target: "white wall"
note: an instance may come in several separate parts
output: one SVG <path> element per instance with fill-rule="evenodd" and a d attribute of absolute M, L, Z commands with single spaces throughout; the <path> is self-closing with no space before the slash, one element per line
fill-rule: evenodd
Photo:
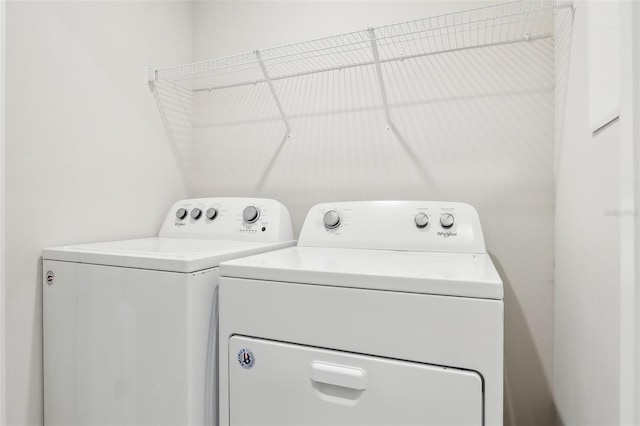
<path fill-rule="evenodd" d="M 640 232 L 635 231 L 635 249 L 636 281 L 633 287 L 635 295 L 633 303 L 633 312 L 632 319 L 634 322 L 635 334 L 634 332 L 635 347 L 632 353 L 633 366 L 632 399 L 631 398 L 634 419 L 635 423 L 640 424 L 640 286 L 637 281 L 640 281 L 640 246 Z M 636 25 L 632 29 L 633 37 L 633 59 L 632 78 L 635 83 L 631 95 L 633 98 L 634 118 L 633 137 L 635 153 L 634 159 L 635 163 L 634 171 L 635 179 L 635 207 L 640 209 L 640 95 L 640 52 L 640 27 Z M 640 22 L 640 4 L 634 2 L 633 11 L 631 16 L 632 22 Z M 640 230 L 640 217 L 636 217 L 636 230 Z"/>
<path fill-rule="evenodd" d="M 622 80 L 620 120 L 594 136 L 589 128 L 588 69 L 588 4 L 579 2 L 573 19 L 556 19 L 556 121 L 557 125 L 555 246 L 556 254 L 555 327 L 555 367 L 554 386 L 560 424 L 601 425 L 638 424 L 638 417 L 632 420 L 638 405 L 637 374 L 638 360 L 633 356 L 637 348 L 634 337 L 639 305 L 634 304 L 634 292 L 638 292 L 634 253 L 637 242 L 638 205 L 633 196 L 637 186 L 637 155 L 638 142 L 632 139 L 632 116 L 634 87 L 631 75 L 631 28 L 638 23 L 631 20 L 631 2 L 622 2 L 621 51 L 623 76 Z"/>
<path fill-rule="evenodd" d="M 425 75 L 435 70 L 438 82 L 423 80 L 417 91 L 421 107 L 400 106 L 414 90 L 398 69 L 390 81 L 394 117 L 407 140 L 409 150 L 385 132 L 380 110 L 334 113 L 348 104 L 335 85 L 360 80 L 366 84 L 357 95 L 373 105 L 378 95 L 370 73 L 303 79 L 295 86 L 279 85 L 294 126 L 294 140 L 279 146 L 282 128 L 263 94 L 256 94 L 253 114 L 266 115 L 267 127 L 246 128 L 228 123 L 245 113 L 232 95 L 221 96 L 211 108 L 228 113 L 219 124 L 234 130 L 200 132 L 196 166 L 190 175 L 189 195 L 255 195 L 276 197 L 289 206 L 298 229 L 309 206 L 327 200 L 401 198 L 461 200 L 473 203 L 481 214 L 489 248 L 506 283 L 506 424 L 552 424 L 555 412 L 550 390 L 553 352 L 553 310 L 554 201 L 557 205 L 555 247 L 557 255 L 555 386 L 562 421 L 568 424 L 617 424 L 615 405 L 620 383 L 608 371 L 619 362 L 619 319 L 619 219 L 604 216 L 604 210 L 618 207 L 619 134 L 616 125 L 593 140 L 586 127 L 586 15 L 578 8 L 574 29 L 556 54 L 556 65 L 567 68 L 555 79 L 561 141 L 556 148 L 557 194 L 553 191 L 553 65 L 548 63 L 552 49 L 544 42 L 451 55 L 414 64 L 412 69 Z M 12 2 L 8 3 L 6 188 L 7 258 L 7 412 L 9 424 L 40 424 L 42 420 L 40 248 L 53 245 L 155 234 L 165 210 L 173 200 L 186 195 L 172 151 L 163 133 L 156 106 L 143 83 L 145 65 L 171 65 L 230 54 L 468 7 L 468 3 L 443 2 L 199 2 L 195 4 L 164 2 Z M 326 104 L 321 104 L 319 90 L 334 88 Z M 301 88 L 307 90 L 311 104 L 305 106 L 298 95 Z"/>
<path fill-rule="evenodd" d="M 5 209 L 4 173 L 5 167 L 5 126 L 6 122 L 5 117 L 5 67 L 6 11 L 6 2 L 0 2 L 0 425 L 6 424 L 6 413 L 5 400 L 6 389 L 5 338 L 5 258 Z"/>
<path fill-rule="evenodd" d="M 146 86 L 145 69 L 146 65 L 189 62 L 192 54 L 191 4 L 187 2 L 8 2 L 7 7 L 7 46 L 6 225 L 6 282 L 7 360 L 6 403 L 8 424 L 25 425 L 42 424 L 42 348 L 41 249 L 47 246 L 155 235 L 171 202 L 187 195 L 172 152 L 166 139 L 154 99 Z"/>
<path fill-rule="evenodd" d="M 556 416 L 551 394 L 553 343 L 553 234 L 554 228 L 553 147 L 554 69 L 553 40 L 445 54 L 385 67 L 393 118 L 406 140 L 403 144 L 386 131 L 375 75 L 370 68 L 351 69 L 274 82 L 290 119 L 294 139 L 280 143 L 285 132 L 265 85 L 196 94 L 195 145 L 182 148 L 181 156 L 187 163 L 191 195 L 255 195 L 277 198 L 289 207 L 297 231 L 312 204 L 334 200 L 387 199 L 421 199 L 465 201 L 477 206 L 489 248 L 505 281 L 506 328 L 505 424 L 525 425 L 553 424 Z M 201 60 L 422 17 L 481 4 L 477 2 L 268 2 L 198 2 L 195 6 L 195 60 Z"/>

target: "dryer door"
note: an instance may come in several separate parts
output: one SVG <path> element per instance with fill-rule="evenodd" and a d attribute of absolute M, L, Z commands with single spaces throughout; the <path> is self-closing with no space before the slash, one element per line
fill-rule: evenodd
<path fill-rule="evenodd" d="M 229 342 L 229 366 L 230 425 L 276 425 L 281 426 L 324 425 L 482 425 L 483 388 L 481 376 L 475 372 L 337 351 L 238 336 L 233 336 Z"/>

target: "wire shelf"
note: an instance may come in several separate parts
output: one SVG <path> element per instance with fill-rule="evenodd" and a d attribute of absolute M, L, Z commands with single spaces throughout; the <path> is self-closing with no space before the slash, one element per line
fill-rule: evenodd
<path fill-rule="evenodd" d="M 155 81 L 166 81 L 186 86 L 195 91 L 220 89 L 267 82 L 270 86 L 272 81 L 326 71 L 397 61 L 458 50 L 538 39 L 552 36 L 555 10 L 562 7 L 571 6 L 571 2 L 560 2 L 556 0 L 511 0 L 472 9 L 456 12 L 308 41 L 179 66 L 150 70 L 149 81 L 152 86 Z"/>

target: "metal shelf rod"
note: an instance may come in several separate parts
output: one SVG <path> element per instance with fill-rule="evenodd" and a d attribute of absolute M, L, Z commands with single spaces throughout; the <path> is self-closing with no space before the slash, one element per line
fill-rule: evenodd
<path fill-rule="evenodd" d="M 455 12 L 398 24 L 379 27 L 377 28 L 386 34 L 377 34 L 377 41 L 408 35 L 417 35 L 427 33 L 435 33 L 439 36 L 457 36 L 467 31 L 469 26 L 477 25 L 484 22 L 499 22 L 498 26 L 506 24 L 511 25 L 527 21 L 529 18 L 528 14 L 552 9 L 575 8 L 575 2 L 569 1 L 555 0 L 552 6 L 544 6 L 539 9 L 506 12 L 506 7 L 515 7 L 521 0 L 514 1 L 506 1 L 493 5 L 461 12 Z M 297 56 L 302 53 L 314 56 L 321 56 L 320 52 L 362 44 L 363 40 L 357 38 L 361 32 L 356 31 L 338 36 L 328 37 L 312 41 L 266 49 L 268 51 L 281 51 L 287 48 L 313 43 L 317 43 L 336 40 L 338 38 L 353 37 L 354 39 L 348 42 L 342 41 L 338 44 L 332 44 L 316 47 L 308 51 L 283 54 L 265 59 L 269 61 Z M 247 55 L 242 54 L 231 57 L 190 64 L 177 67 L 160 68 L 156 70 L 158 76 L 167 71 L 182 68 L 195 68 L 220 61 L 224 61 L 225 65 L 214 67 L 215 71 L 227 68 L 232 69 L 240 65 L 234 61 Z M 477 14 L 473 18 L 469 17 L 467 21 L 460 21 L 456 22 L 455 18 L 458 13 L 474 12 Z M 482 10 L 496 9 L 496 7 L 503 7 L 502 13 L 490 16 L 485 12 L 485 17 L 481 18 L 480 14 Z M 414 25 L 410 31 L 402 34 L 398 33 L 388 33 L 393 28 L 400 26 L 410 26 Z M 206 70 L 196 70 L 182 73 L 187 76 L 195 74 L 206 73 Z M 418 25 L 428 23 L 429 28 L 418 28 Z M 451 27 L 464 29 L 449 32 Z M 241 65 L 249 64 L 253 61 L 243 61 Z M 517 19 L 506 22 L 502 21 L 508 18 Z M 453 19 L 453 23 L 447 23 L 449 18 Z M 496 24 L 488 26 L 494 28 Z M 488 28 L 482 27 L 475 30 Z M 435 19 L 436 25 L 432 24 Z"/>
<path fill-rule="evenodd" d="M 418 58 L 432 56 L 445 53 L 477 49 L 494 46 L 506 45 L 518 43 L 525 41 L 533 41 L 548 38 L 553 36 L 550 32 L 546 34 L 520 38 L 514 40 L 484 43 L 479 45 L 463 47 L 431 52 L 399 56 L 378 60 L 381 64 Z M 300 77 L 314 74 L 322 72 L 334 71 L 365 66 L 374 65 L 375 61 L 366 61 L 357 63 L 347 64 L 300 72 L 270 78 L 272 82 L 290 78 Z M 204 88 L 194 89 L 195 92 L 204 91 L 209 91 L 247 86 L 267 82 L 264 79 L 255 80 L 232 84 Z M 173 81 L 181 81 L 177 79 Z"/>

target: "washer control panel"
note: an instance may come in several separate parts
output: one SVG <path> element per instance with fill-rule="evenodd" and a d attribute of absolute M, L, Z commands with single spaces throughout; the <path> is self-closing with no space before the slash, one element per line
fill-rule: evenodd
<path fill-rule="evenodd" d="M 413 201 L 362 201 L 358 202 L 341 202 L 320 204 L 313 207 L 309 212 L 303 225 L 298 246 L 351 248 L 466 253 L 486 253 L 483 235 L 478 215 L 475 209 L 468 204 L 455 202 Z"/>
<path fill-rule="evenodd" d="M 253 198 L 203 198 L 182 200 L 174 204 L 171 208 L 165 219 L 159 234 L 159 237 L 225 239 L 242 241 L 273 242 L 293 240 L 291 221 L 287 208 L 277 201 L 271 199 Z"/>

